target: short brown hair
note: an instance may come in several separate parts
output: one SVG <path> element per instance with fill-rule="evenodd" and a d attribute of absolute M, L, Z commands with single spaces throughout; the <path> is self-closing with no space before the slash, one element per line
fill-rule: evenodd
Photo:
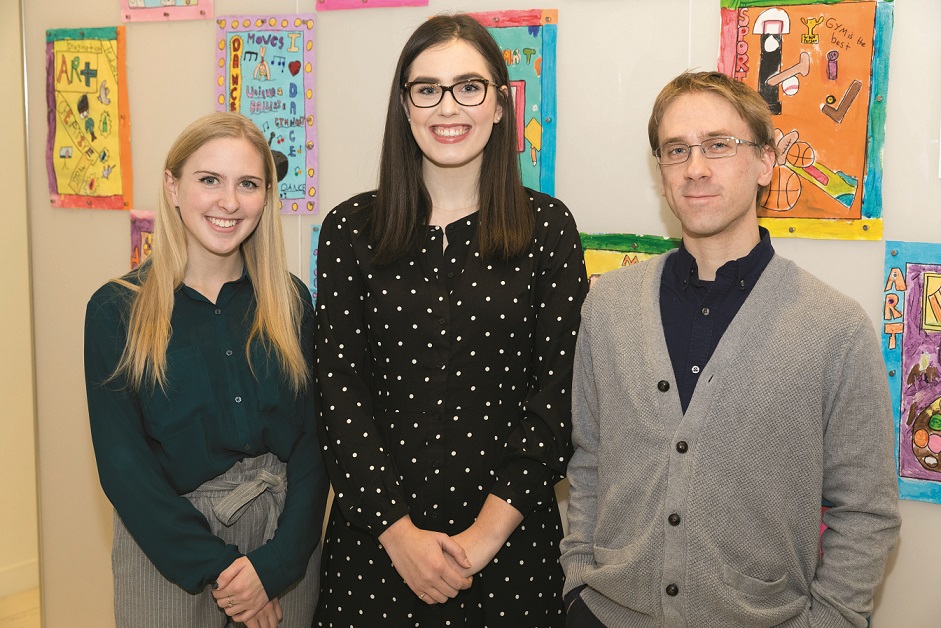
<path fill-rule="evenodd" d="M 766 103 L 758 93 L 740 81 L 736 81 L 721 72 L 690 72 L 686 71 L 675 78 L 664 87 L 656 98 L 648 124 L 648 133 L 651 150 L 655 151 L 659 144 L 659 127 L 666 109 L 680 96 L 689 93 L 702 92 L 715 94 L 730 103 L 748 126 L 753 136 L 750 140 L 762 147 L 767 146 L 776 151 L 771 113 Z"/>

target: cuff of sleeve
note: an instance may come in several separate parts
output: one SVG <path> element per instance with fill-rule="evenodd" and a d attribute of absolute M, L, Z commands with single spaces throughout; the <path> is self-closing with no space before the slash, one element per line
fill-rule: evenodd
<path fill-rule="evenodd" d="M 383 532 L 400 519 L 410 514 L 410 509 L 405 503 L 393 505 L 387 512 L 376 513 L 376 516 L 369 518 L 368 531 L 378 542 L 378 538 Z"/>
<path fill-rule="evenodd" d="M 562 479 L 540 462 L 525 458 L 516 458 L 498 470 L 498 478 L 490 492 L 514 507 L 525 517 L 537 507 L 548 500 L 553 494 L 555 483 Z"/>
<path fill-rule="evenodd" d="M 833 607 L 823 602 L 819 598 L 814 598 L 810 609 L 809 618 L 809 623 L 812 628 L 853 628 L 857 626 L 867 626 L 867 620 L 864 616 L 859 616 L 859 622 L 854 622 L 848 619 Z"/>
<path fill-rule="evenodd" d="M 210 585 L 217 580 L 219 574 L 227 568 L 237 559 L 243 555 L 241 553 L 235 545 L 227 545 L 224 553 L 218 561 L 207 567 L 208 574 L 203 580 L 197 583 L 188 583 L 184 580 L 173 580 L 189 593 L 194 595 L 202 592 L 206 586 Z"/>
<path fill-rule="evenodd" d="M 569 593 L 576 590 L 580 593 L 582 589 L 586 586 L 583 579 L 583 575 L 594 565 L 594 558 L 590 555 L 579 554 L 571 555 L 563 554 L 561 561 L 565 576 L 565 582 L 563 588 L 563 597 L 567 600 Z"/>
<path fill-rule="evenodd" d="M 271 543 L 267 543 L 247 554 L 264 588 L 269 600 L 279 595 L 299 578 L 290 570 L 285 568 Z"/>

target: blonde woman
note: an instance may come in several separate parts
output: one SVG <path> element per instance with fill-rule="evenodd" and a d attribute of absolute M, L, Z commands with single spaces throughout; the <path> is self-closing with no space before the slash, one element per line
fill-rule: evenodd
<path fill-rule="evenodd" d="M 276 176 L 272 154 L 258 127 L 238 113 L 217 113 L 193 122 L 176 140 L 167 154 L 152 257 L 138 269 L 99 288 L 88 304 L 85 333 L 85 364 L 90 423 L 102 487 L 115 508 L 113 562 L 116 623 L 119 627 L 224 626 L 231 621 L 259 628 L 309 626 L 316 604 L 318 585 L 316 548 L 325 506 L 327 483 L 316 432 L 316 400 L 312 380 L 314 317 L 309 291 L 287 271 L 276 200 Z"/>

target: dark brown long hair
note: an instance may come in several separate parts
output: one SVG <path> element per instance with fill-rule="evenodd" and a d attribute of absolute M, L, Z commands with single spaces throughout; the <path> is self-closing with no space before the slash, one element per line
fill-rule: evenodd
<path fill-rule="evenodd" d="M 427 49 L 459 40 L 469 43 L 482 55 L 496 84 L 494 91 L 504 114 L 500 122 L 494 125 L 490 138 L 484 149 L 479 181 L 479 204 L 478 239 L 481 255 L 487 259 L 509 259 L 523 253 L 532 240 L 534 217 L 520 176 L 516 148 L 516 120 L 510 95 L 508 71 L 501 51 L 488 31 L 473 18 L 465 14 L 435 16 L 419 26 L 406 43 L 400 55 L 391 87 L 381 155 L 377 198 L 369 214 L 367 230 L 376 263 L 390 263 L 420 249 L 431 213 L 431 200 L 422 176 L 422 152 L 412 134 L 402 102 L 404 84 L 414 60 Z"/>

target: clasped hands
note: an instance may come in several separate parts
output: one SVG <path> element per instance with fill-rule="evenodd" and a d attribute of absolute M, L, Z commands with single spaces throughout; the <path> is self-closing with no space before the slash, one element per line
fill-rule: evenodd
<path fill-rule="evenodd" d="M 480 527 L 475 524 L 460 534 L 451 537 L 443 533 L 428 531 L 414 526 L 409 516 L 404 516 L 387 529 L 379 536 L 379 540 L 390 557 L 398 573 L 416 596 L 427 604 L 443 603 L 457 595 L 459 591 L 471 587 L 473 576 L 492 560 L 502 543 L 495 543 L 480 532 Z"/>
<path fill-rule="evenodd" d="M 279 601 L 276 597 L 269 600 L 264 588 L 253 566 L 247 557 L 243 556 L 236 560 L 220 574 L 212 589 L 212 594 L 221 609 L 236 622 L 245 624 L 247 628 L 276 628 L 283 617 L 282 609 Z"/>

